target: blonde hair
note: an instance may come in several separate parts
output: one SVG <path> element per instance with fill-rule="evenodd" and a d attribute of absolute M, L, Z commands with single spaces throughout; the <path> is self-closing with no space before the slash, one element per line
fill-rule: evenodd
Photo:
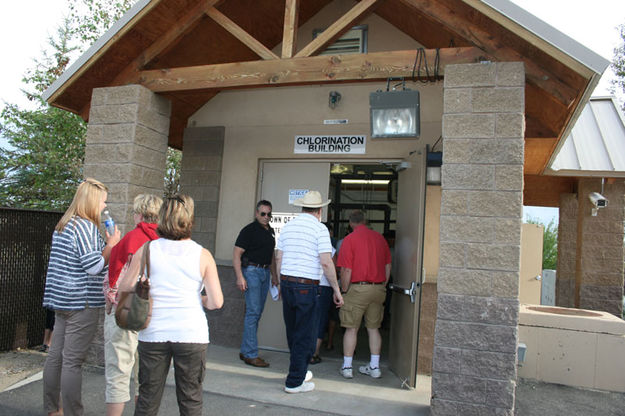
<path fill-rule="evenodd" d="M 159 214 L 159 218 L 157 232 L 161 237 L 172 240 L 178 240 L 190 238 L 194 220 L 194 201 L 190 196 L 184 195 L 176 195 L 165 200 L 162 205 Z"/>
<path fill-rule="evenodd" d="M 100 204 L 103 193 L 109 192 L 107 187 L 102 183 L 92 178 L 87 178 L 78 186 L 70 206 L 55 227 L 55 231 L 62 232 L 73 216 L 77 216 L 90 221 L 99 227 L 100 223 Z"/>
<path fill-rule="evenodd" d="M 159 211 L 163 202 L 161 198 L 155 195 L 151 194 L 139 194 L 134 198 L 133 205 L 133 212 L 137 214 L 141 215 L 144 221 L 150 223 L 157 223 L 158 221 Z"/>

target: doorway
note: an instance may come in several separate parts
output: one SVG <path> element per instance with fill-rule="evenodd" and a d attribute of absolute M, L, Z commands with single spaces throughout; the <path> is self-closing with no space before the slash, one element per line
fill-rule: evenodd
<path fill-rule="evenodd" d="M 425 150 L 414 152 L 407 160 L 377 161 L 261 161 L 259 169 L 258 198 L 272 201 L 274 214 L 273 224 L 278 239 L 281 226 L 301 210 L 291 205 L 297 195 L 310 189 L 319 190 L 324 198 L 331 198 L 332 202 L 322 216 L 331 232 L 334 243 L 338 243 L 348 232 L 348 217 L 353 209 L 362 209 L 370 227 L 384 235 L 392 245 L 394 239 L 399 244 L 398 249 L 392 248 L 393 262 L 392 276 L 395 289 L 390 295 L 381 332 L 383 338 L 382 349 L 382 364 L 390 367 L 403 383 L 414 385 L 416 381 L 416 367 L 417 343 L 423 237 L 423 222 L 425 202 Z M 259 347 L 267 349 L 288 351 L 282 317 L 282 305 L 268 297 L 264 312 L 259 325 Z M 331 350 L 326 349 L 326 343 L 321 347 L 320 355 L 331 360 L 342 360 L 342 330 L 337 322 Z M 354 360 L 364 362 L 369 360 L 368 340 L 365 328 L 361 328 Z"/>

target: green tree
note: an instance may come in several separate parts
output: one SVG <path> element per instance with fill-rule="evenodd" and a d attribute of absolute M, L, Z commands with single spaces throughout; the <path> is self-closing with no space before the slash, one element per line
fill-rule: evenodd
<path fill-rule="evenodd" d="M 26 86 L 22 91 L 34 105 L 35 109 L 23 109 L 14 104 L 6 104 L 0 115 L 0 135 L 7 139 L 10 147 L 0 149 L 0 205 L 14 207 L 61 210 L 69 204 L 76 186 L 82 176 L 82 163 L 84 156 L 84 136 L 86 129 L 84 121 L 79 117 L 66 111 L 53 108 L 43 101 L 41 94 L 65 69 L 69 62 L 69 55 L 76 49 L 70 45 L 71 37 L 68 19 L 63 21 L 56 34 L 48 39 L 49 51 L 44 51 L 42 59 L 35 60 L 34 68 L 26 72 L 23 81 Z"/>
<path fill-rule="evenodd" d="M 542 269 L 551 269 L 555 270 L 557 266 L 557 243 L 558 239 L 557 237 L 558 227 L 553 219 L 546 225 L 537 219 L 531 218 L 526 221 L 532 224 L 541 225 L 543 228 L 543 253 L 542 260 L 543 258 Z"/>
<path fill-rule="evenodd" d="M 617 93 L 625 95 L 625 24 L 623 24 L 618 27 L 620 35 L 621 41 L 620 45 L 614 49 L 614 58 L 612 64 L 612 68 L 617 78 L 611 81 L 613 87 Z M 625 111 L 625 102 L 623 105 L 623 111 Z"/>
<path fill-rule="evenodd" d="M 69 19 L 72 24 L 73 32 L 83 45 L 89 46 L 99 39 L 100 36 L 107 30 L 128 10 L 135 4 L 137 0 L 80 0 L 78 1 L 69 2 Z"/>
<path fill-rule="evenodd" d="M 44 50 L 42 58 L 34 60 L 34 67 L 27 71 L 22 81 L 25 85 L 23 92 L 34 105 L 34 109 L 24 109 L 14 104 L 7 103 L 0 114 L 0 135 L 7 140 L 9 147 L 0 149 L 0 206 L 43 209 L 64 210 L 70 203 L 77 185 L 83 177 L 82 167 L 84 158 L 86 125 L 79 116 L 50 106 L 42 98 L 43 92 L 62 74 L 69 64 L 72 55 L 83 51 L 100 36 L 134 4 L 137 0 L 78 0 L 70 3 L 70 17 L 64 20 L 55 36 L 48 38 L 48 48 Z M 168 148 L 164 194 L 168 195 L 179 191 L 181 152 Z"/>
<path fill-rule="evenodd" d="M 164 193 L 165 197 L 170 197 L 176 194 L 180 191 L 180 177 L 182 156 L 182 152 L 168 146 L 166 168 L 166 174 L 164 180 Z"/>

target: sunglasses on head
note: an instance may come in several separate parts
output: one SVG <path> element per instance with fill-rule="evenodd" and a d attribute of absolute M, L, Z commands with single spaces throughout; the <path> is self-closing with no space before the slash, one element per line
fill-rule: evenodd
<path fill-rule="evenodd" d="M 272 213 L 270 212 L 268 213 L 264 212 L 260 212 L 260 216 L 263 217 L 267 216 L 268 218 L 272 218 Z"/>

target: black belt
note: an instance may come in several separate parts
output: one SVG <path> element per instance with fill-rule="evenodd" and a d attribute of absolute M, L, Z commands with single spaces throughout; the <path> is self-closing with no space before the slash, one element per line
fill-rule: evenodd
<path fill-rule="evenodd" d="M 319 285 L 319 280 L 310 279 L 304 278 L 285 275 L 280 275 L 281 280 L 285 280 L 291 282 L 299 283 L 304 284 Z"/>
<path fill-rule="evenodd" d="M 382 285 L 386 283 L 387 282 L 376 282 L 364 281 L 360 281 L 358 282 L 352 282 L 352 284 L 365 285 Z"/>
<path fill-rule="evenodd" d="M 270 264 L 259 264 L 251 262 L 248 262 L 248 266 L 257 267 L 257 268 L 261 268 L 265 269 L 270 267 Z"/>

